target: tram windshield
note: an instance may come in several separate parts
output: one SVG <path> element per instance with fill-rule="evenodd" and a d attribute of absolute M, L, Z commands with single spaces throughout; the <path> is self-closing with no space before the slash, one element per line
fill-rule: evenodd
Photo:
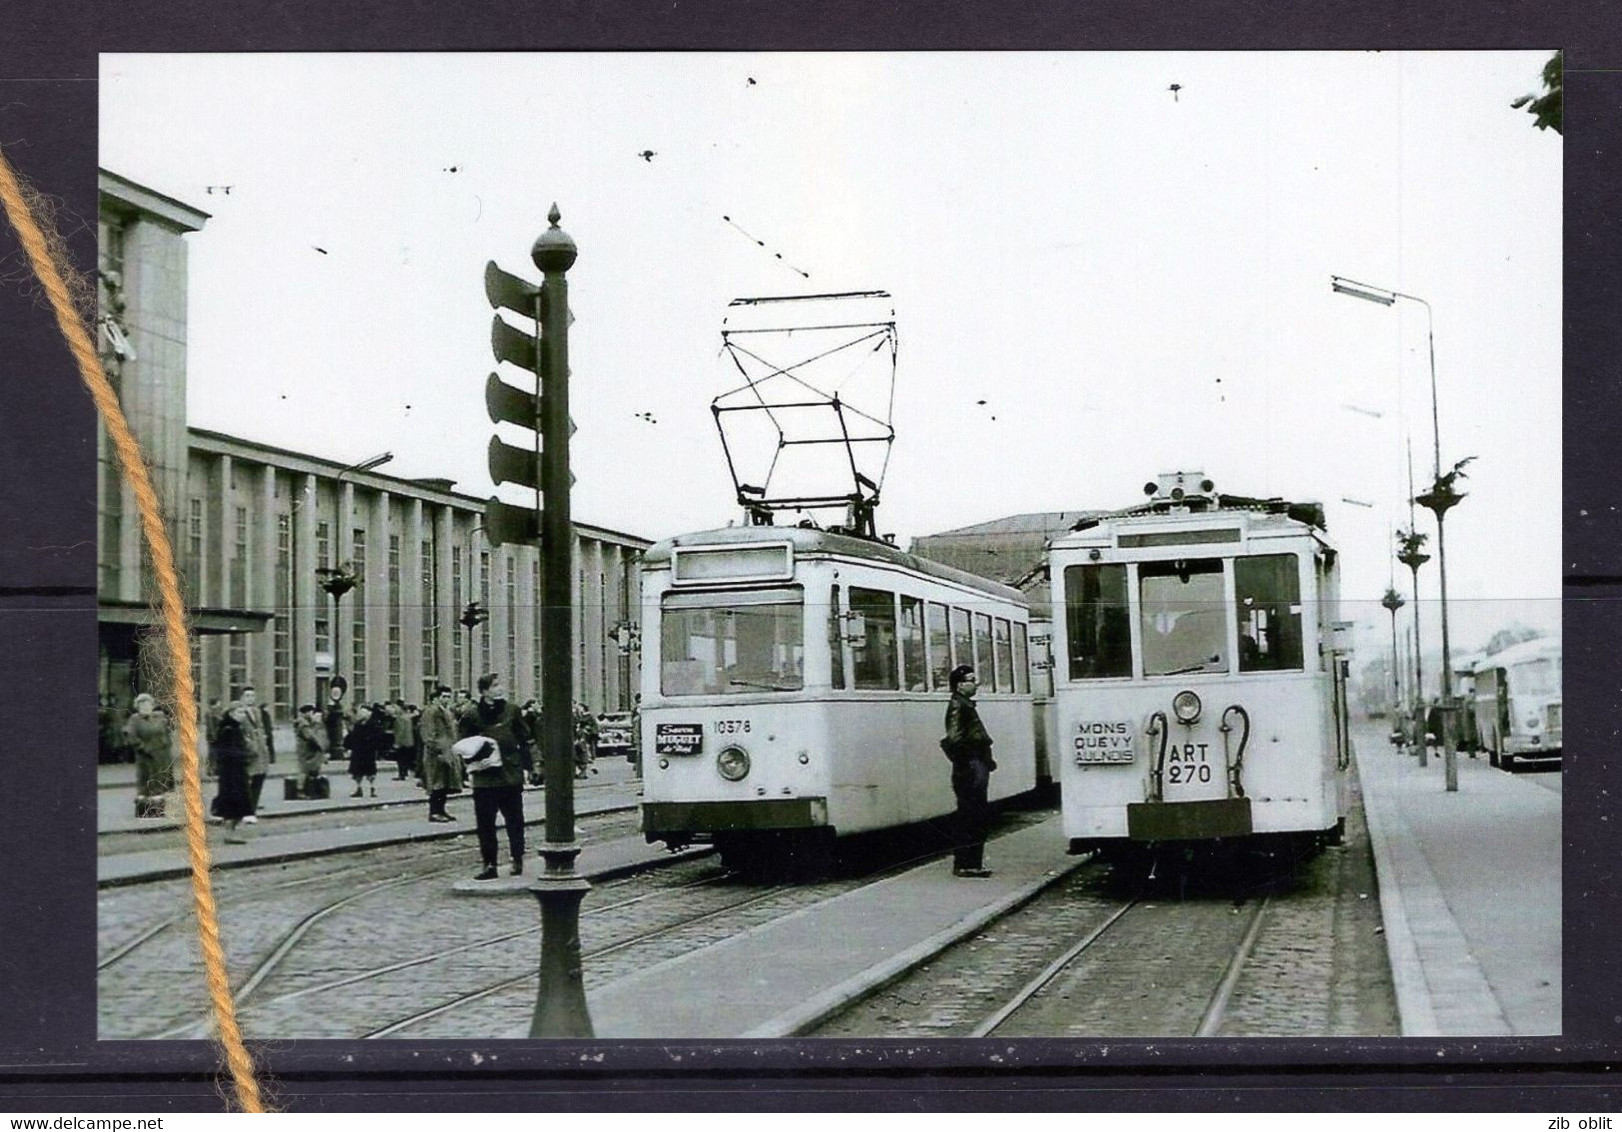
<path fill-rule="evenodd" d="M 1227 671 L 1227 623 L 1222 560 L 1213 558 L 1141 563 L 1139 569 L 1140 627 L 1143 644 L 1144 676 L 1163 676 Z"/>
<path fill-rule="evenodd" d="M 1509 671 L 1509 681 L 1513 690 L 1520 694 L 1546 696 L 1559 694 L 1561 689 L 1561 676 L 1557 659 L 1551 658 L 1540 658 L 1514 665 Z"/>
<path fill-rule="evenodd" d="M 766 691 L 797 691 L 803 687 L 804 624 L 802 589 L 797 586 L 777 589 L 717 594 L 669 594 L 663 599 L 661 637 L 661 692 L 670 696 L 732 694 Z"/>

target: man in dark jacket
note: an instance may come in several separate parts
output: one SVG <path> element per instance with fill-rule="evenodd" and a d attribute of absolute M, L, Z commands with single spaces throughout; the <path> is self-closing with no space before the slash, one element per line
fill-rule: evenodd
<path fill-rule="evenodd" d="M 983 867 L 984 840 L 987 821 L 989 776 L 996 766 L 991 753 L 993 742 L 980 720 L 974 700 L 978 685 L 973 669 L 967 665 L 959 665 L 950 672 L 951 697 L 945 717 L 945 735 L 940 745 L 952 764 L 951 782 L 957 802 L 954 863 L 953 875 L 961 877 L 988 877 L 992 873 Z"/>
<path fill-rule="evenodd" d="M 524 822 L 522 796 L 525 763 L 533 737 L 517 705 L 508 702 L 500 675 L 492 673 L 478 678 L 479 698 L 460 721 L 459 730 L 462 737 L 482 736 L 494 739 L 500 748 L 500 766 L 472 772 L 471 780 L 478 839 L 484 868 L 476 879 L 487 880 L 496 878 L 498 849 L 495 822 L 499 812 L 505 825 L 512 861 L 510 874 L 521 875 L 524 850 Z"/>

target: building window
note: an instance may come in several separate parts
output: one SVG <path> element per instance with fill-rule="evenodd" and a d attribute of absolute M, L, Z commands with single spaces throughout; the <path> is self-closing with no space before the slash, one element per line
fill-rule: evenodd
<path fill-rule="evenodd" d="M 332 652 L 331 624 L 327 615 L 331 598 L 323 589 L 318 613 L 314 620 L 315 651 L 319 653 L 328 653 Z M 321 521 L 316 524 L 316 564 L 318 568 L 331 568 L 331 528 L 329 522 Z"/>
<path fill-rule="evenodd" d="M 236 633 L 229 636 L 228 665 L 228 683 L 227 696 L 234 701 L 240 694 L 241 689 L 248 684 L 248 651 L 246 634 Z"/>
<path fill-rule="evenodd" d="M 403 699 L 402 676 L 402 590 L 401 535 L 390 534 L 388 546 L 388 661 L 389 699 L 394 700 Z"/>
<path fill-rule="evenodd" d="M 367 671 L 366 628 L 366 531 L 357 527 L 353 532 L 353 563 L 358 582 L 349 596 L 352 603 L 352 662 L 351 689 L 354 703 L 358 705 L 368 699 Z"/>
<path fill-rule="evenodd" d="M 438 622 L 439 617 L 437 579 L 434 569 L 434 544 L 432 539 L 423 539 L 420 547 L 422 640 L 422 672 L 425 682 L 435 679 L 437 674 Z"/>
<path fill-rule="evenodd" d="M 291 718 L 293 713 L 291 628 L 293 599 L 292 590 L 292 533 L 290 516 L 283 514 L 276 517 L 277 556 L 275 580 L 275 616 L 273 632 L 273 709 L 281 719 Z"/>
<path fill-rule="evenodd" d="M 102 450 L 101 464 L 99 549 L 100 571 L 99 584 L 102 592 L 115 596 L 119 588 L 122 529 L 122 487 L 116 457 L 109 441 L 103 438 L 100 443 Z"/>
<path fill-rule="evenodd" d="M 234 551 L 230 566 L 230 600 L 233 608 L 246 609 L 248 605 L 247 591 L 248 577 L 248 512 L 246 507 L 235 507 L 234 540 Z"/>
<path fill-rule="evenodd" d="M 505 581 L 506 597 L 507 658 L 505 670 L 512 685 L 513 692 L 517 693 L 517 596 L 516 563 L 510 554 L 506 560 L 506 577 Z"/>
<path fill-rule="evenodd" d="M 185 567 L 190 594 L 194 603 L 199 603 L 202 597 L 204 524 L 204 504 L 201 498 L 191 497 L 188 501 L 187 545 Z"/>
<path fill-rule="evenodd" d="M 479 600 L 488 614 L 490 610 L 490 555 L 488 551 L 482 551 L 479 557 Z M 480 633 L 480 642 L 479 649 L 481 674 L 491 672 L 490 647 L 491 627 L 487 620 Z"/>
<path fill-rule="evenodd" d="M 455 616 L 459 619 L 463 606 L 463 552 L 461 548 L 452 548 L 451 605 Z M 463 632 L 453 630 L 452 665 L 452 679 L 446 682 L 453 685 L 463 677 L 464 669 Z"/>
<path fill-rule="evenodd" d="M 542 694 L 541 627 L 541 615 L 543 600 L 541 567 L 538 553 L 533 564 L 532 579 L 533 583 L 532 602 L 534 629 L 532 639 L 535 643 L 533 671 L 533 684 L 534 694 L 538 697 Z"/>

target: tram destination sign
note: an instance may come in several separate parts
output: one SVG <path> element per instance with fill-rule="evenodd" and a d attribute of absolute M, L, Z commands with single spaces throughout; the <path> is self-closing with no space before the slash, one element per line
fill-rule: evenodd
<path fill-rule="evenodd" d="M 1135 731 L 1130 721 L 1079 721 L 1074 739 L 1074 760 L 1077 765 L 1106 764 L 1129 764 L 1135 760 Z"/>
<path fill-rule="evenodd" d="M 659 755 L 696 755 L 702 752 L 703 729 L 701 724 L 677 723 L 657 723 L 655 729 L 655 753 Z"/>

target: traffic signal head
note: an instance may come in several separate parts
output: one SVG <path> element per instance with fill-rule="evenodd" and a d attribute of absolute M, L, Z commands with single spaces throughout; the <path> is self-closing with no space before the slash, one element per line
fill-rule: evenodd
<path fill-rule="evenodd" d="M 486 536 L 491 546 L 498 547 L 508 543 L 538 543 L 541 537 L 539 512 L 532 507 L 518 506 L 506 503 L 493 495 L 485 502 L 484 525 Z"/>
<path fill-rule="evenodd" d="M 494 484 L 513 483 L 532 488 L 540 487 L 540 460 L 538 452 L 506 444 L 498 437 L 493 436 L 490 440 L 487 451 L 488 474 Z"/>

